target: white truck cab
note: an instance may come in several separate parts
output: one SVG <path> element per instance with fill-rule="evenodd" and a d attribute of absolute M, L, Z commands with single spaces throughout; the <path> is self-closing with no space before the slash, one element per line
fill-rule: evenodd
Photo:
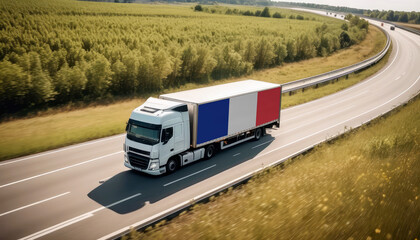
<path fill-rule="evenodd" d="M 190 135 L 188 109 L 186 104 L 161 99 L 149 98 L 144 104 L 134 110 L 131 115 L 126 128 L 127 133 L 124 146 L 125 155 L 124 158 L 124 163 L 126 167 L 153 175 L 159 175 L 166 172 L 166 166 L 169 158 L 190 148 Z M 177 167 L 176 165 L 170 167 Z"/>

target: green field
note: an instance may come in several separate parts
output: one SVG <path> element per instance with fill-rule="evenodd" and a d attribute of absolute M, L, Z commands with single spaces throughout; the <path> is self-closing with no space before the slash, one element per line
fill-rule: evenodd
<path fill-rule="evenodd" d="M 233 12 L 262 10 L 262 8 L 238 6 L 204 6 L 205 9 L 215 9 L 213 14 L 211 10 L 198 12 L 194 10 L 194 5 L 132 4 L 85 2 L 71 0 L 0 0 L 0 119 L 13 118 L 17 112 L 22 115 L 36 110 L 76 103 L 83 104 L 101 101 L 148 95 L 173 87 L 178 87 L 188 83 L 200 83 L 250 74 L 256 69 L 263 69 L 318 56 L 325 56 L 359 42 L 364 39 L 368 31 L 368 26 L 365 21 L 355 18 L 349 22 L 308 13 L 300 13 L 290 10 L 271 8 L 271 13 L 279 12 L 283 18 L 244 16 Z"/>
<path fill-rule="evenodd" d="M 141 233 L 133 232 L 122 239 L 309 239 L 420 239 L 420 131 L 420 96 L 409 104 L 396 110 L 389 116 L 380 118 L 331 142 L 322 144 L 312 151 L 293 160 L 289 160 L 282 166 L 271 168 L 253 178 L 247 183 L 235 189 L 230 189 L 219 195 L 211 197 L 209 203 L 194 205 L 191 211 L 185 212 L 168 222 L 163 221 Z"/>

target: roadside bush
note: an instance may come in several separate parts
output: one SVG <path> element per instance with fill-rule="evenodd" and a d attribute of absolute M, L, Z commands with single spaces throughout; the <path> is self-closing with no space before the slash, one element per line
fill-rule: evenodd
<path fill-rule="evenodd" d="M 201 5 L 196 5 L 194 8 L 195 11 L 203 11 L 203 9 Z"/>
<path fill-rule="evenodd" d="M 351 42 L 351 40 L 349 34 L 345 31 L 343 31 L 340 35 L 340 44 L 341 48 L 345 48 L 349 46 L 350 46 Z"/>
<path fill-rule="evenodd" d="M 271 15 L 269 11 L 269 8 L 267 7 L 265 7 L 261 13 L 260 16 L 263 17 L 271 17 Z"/>
<path fill-rule="evenodd" d="M 254 16 L 254 13 L 252 11 L 248 10 L 242 13 L 244 14 L 242 15 L 247 16 Z"/>
<path fill-rule="evenodd" d="M 280 13 L 276 12 L 277 13 L 274 13 L 272 17 L 275 18 L 283 18 L 283 17 Z"/>

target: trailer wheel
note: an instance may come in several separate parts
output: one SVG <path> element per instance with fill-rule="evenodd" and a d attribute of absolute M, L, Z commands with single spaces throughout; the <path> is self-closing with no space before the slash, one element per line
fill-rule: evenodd
<path fill-rule="evenodd" d="M 207 146 L 205 150 L 205 159 L 209 159 L 213 157 L 215 153 L 215 149 L 216 150 L 214 145 L 212 144 L 211 144 Z"/>
<path fill-rule="evenodd" d="M 263 132 L 262 128 L 257 128 L 255 131 L 255 141 L 257 141 L 263 136 Z"/>
<path fill-rule="evenodd" d="M 179 166 L 178 162 L 176 158 L 170 158 L 167 163 L 166 166 L 166 171 L 168 174 L 171 173 L 175 172 L 178 168 Z"/>

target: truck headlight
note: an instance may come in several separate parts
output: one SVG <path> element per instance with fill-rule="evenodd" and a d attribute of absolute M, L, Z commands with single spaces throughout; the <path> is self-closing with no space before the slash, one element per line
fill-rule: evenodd
<path fill-rule="evenodd" d="M 159 170 L 159 161 L 157 160 L 152 160 L 150 165 L 149 170 Z"/>
<path fill-rule="evenodd" d="M 124 159 L 125 163 L 129 163 L 128 159 L 126 154 L 124 154 Z"/>

